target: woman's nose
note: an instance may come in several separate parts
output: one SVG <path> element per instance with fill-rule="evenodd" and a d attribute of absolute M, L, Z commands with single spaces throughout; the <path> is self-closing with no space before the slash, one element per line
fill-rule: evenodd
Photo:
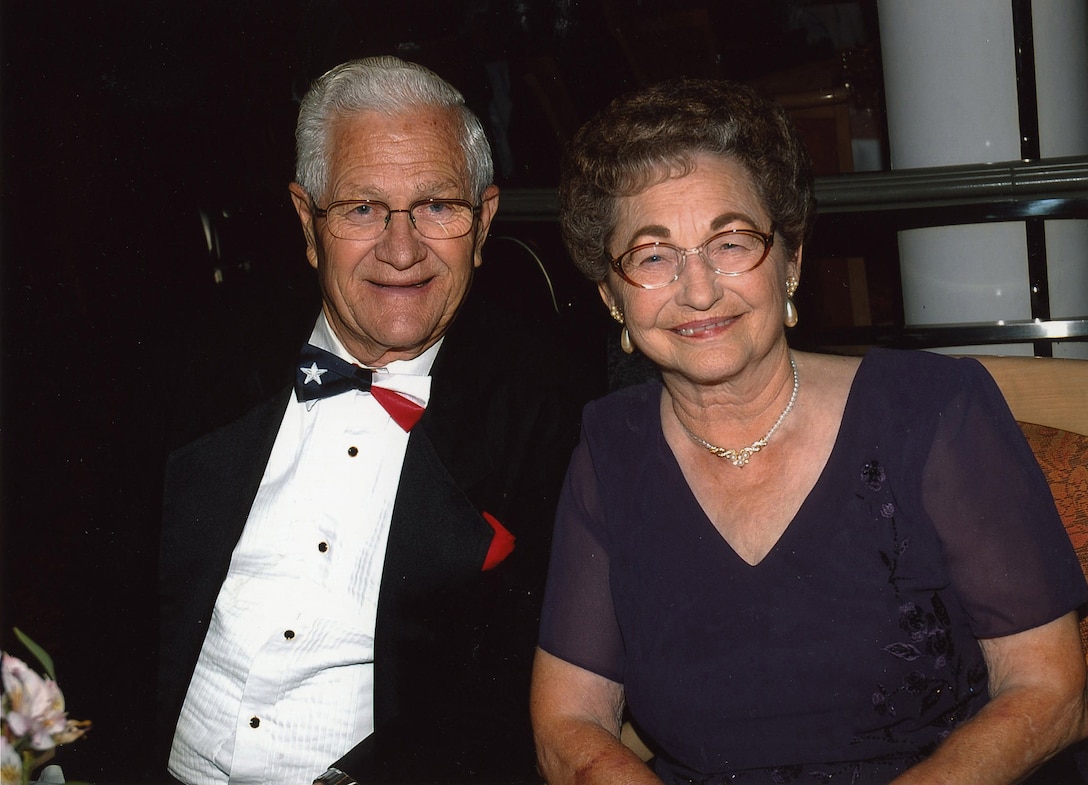
<path fill-rule="evenodd" d="M 699 251 L 686 251 L 677 283 L 680 289 L 679 296 L 685 304 L 702 309 L 713 305 L 721 296 L 721 276 L 717 274 Z"/>

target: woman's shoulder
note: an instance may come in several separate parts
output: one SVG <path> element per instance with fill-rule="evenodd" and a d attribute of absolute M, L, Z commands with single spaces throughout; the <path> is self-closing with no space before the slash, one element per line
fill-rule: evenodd
<path fill-rule="evenodd" d="M 913 399 L 925 398 L 930 396 L 943 397 L 960 392 L 966 387 L 972 387 L 987 377 L 987 373 L 978 361 L 968 357 L 959 357 L 926 351 L 873 348 L 865 354 L 858 372 L 858 384 L 879 386 Z"/>
<path fill-rule="evenodd" d="M 658 378 L 640 383 L 621 387 L 587 404 L 586 409 L 587 417 L 605 420 L 614 419 L 622 414 L 634 411 L 641 412 L 659 403 L 662 387 L 662 383 Z"/>
<path fill-rule="evenodd" d="M 608 435 L 613 437 L 620 433 L 643 434 L 651 432 L 654 427 L 660 428 L 660 403 L 662 383 L 657 379 L 620 388 L 587 404 L 583 416 L 583 427 L 590 436 Z"/>
<path fill-rule="evenodd" d="M 886 432 L 909 433 L 922 440 L 943 422 L 948 422 L 950 416 L 961 417 L 965 412 L 978 410 L 999 411 L 1004 405 L 1000 392 L 986 370 L 977 360 L 916 350 L 896 350 L 875 348 L 867 352 L 859 367 L 849 394 L 847 413 L 854 421 L 861 421 Z"/>

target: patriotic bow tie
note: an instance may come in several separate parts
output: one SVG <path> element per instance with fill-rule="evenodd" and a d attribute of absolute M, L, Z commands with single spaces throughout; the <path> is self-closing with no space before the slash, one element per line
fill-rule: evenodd
<path fill-rule="evenodd" d="M 333 396 L 349 391 L 356 390 L 370 393 L 404 431 L 408 431 L 417 423 L 425 409 L 419 399 L 395 390 L 399 375 L 378 373 L 370 369 L 354 365 L 323 349 L 307 344 L 302 351 L 295 384 L 297 400 L 305 402 Z"/>

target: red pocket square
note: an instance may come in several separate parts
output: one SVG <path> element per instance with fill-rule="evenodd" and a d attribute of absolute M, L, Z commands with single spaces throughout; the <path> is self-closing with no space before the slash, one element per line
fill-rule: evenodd
<path fill-rule="evenodd" d="M 489 513 L 483 511 L 483 516 L 487 523 L 493 528 L 494 534 L 481 570 L 486 571 L 499 565 L 513 550 L 515 546 L 515 537 L 495 518 Z"/>

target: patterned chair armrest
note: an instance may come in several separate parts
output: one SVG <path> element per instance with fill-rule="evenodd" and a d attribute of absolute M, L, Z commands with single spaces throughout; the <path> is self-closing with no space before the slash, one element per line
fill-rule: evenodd
<path fill-rule="evenodd" d="M 1034 453 L 1052 490 L 1057 508 L 1085 573 L 1088 578 L 1088 436 L 1032 423 L 1019 423 Z M 1081 633 L 1082 643 L 1088 653 L 1088 618 L 1081 620 Z"/>

